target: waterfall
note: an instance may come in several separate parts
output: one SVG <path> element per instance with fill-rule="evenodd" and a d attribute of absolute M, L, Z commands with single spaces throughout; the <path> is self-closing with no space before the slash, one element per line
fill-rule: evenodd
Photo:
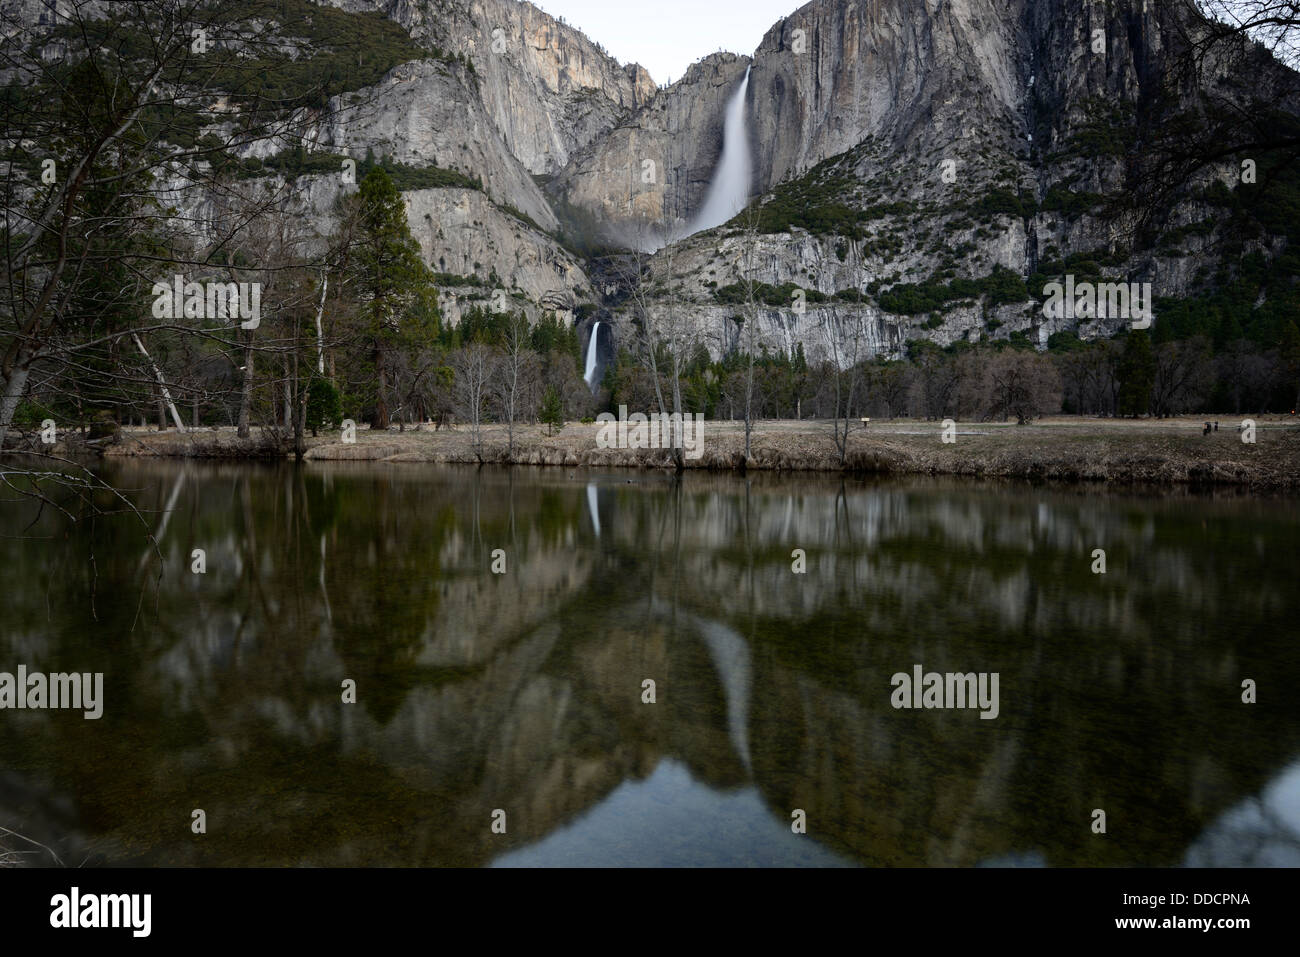
<path fill-rule="evenodd" d="M 728 105 L 724 123 L 723 150 L 703 206 L 690 226 L 687 235 L 720 225 L 730 220 L 747 205 L 752 179 L 750 146 L 746 128 L 745 103 L 750 71 L 748 67 L 744 78 Z"/>
<path fill-rule="evenodd" d="M 589 387 L 593 387 L 592 379 L 596 369 L 598 354 L 598 331 L 601 324 L 598 320 L 593 326 L 590 336 L 587 353 L 584 377 Z"/>

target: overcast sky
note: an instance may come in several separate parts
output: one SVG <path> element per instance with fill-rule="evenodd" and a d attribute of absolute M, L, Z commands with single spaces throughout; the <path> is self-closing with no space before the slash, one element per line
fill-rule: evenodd
<path fill-rule="evenodd" d="M 692 62 L 719 49 L 751 56 L 767 30 L 778 20 L 804 5 L 807 0 L 532 0 L 537 7 L 581 30 L 622 63 L 637 62 L 644 66 L 659 85 L 680 78 Z"/>

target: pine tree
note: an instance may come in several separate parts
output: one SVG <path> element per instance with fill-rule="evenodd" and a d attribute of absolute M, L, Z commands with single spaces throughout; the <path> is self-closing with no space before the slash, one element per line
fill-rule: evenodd
<path fill-rule="evenodd" d="M 1120 415 L 1129 415 L 1136 417 L 1147 412 L 1150 406 L 1151 395 L 1155 374 L 1155 359 L 1150 339 L 1144 330 L 1133 330 L 1128 335 L 1117 371 L 1120 384 L 1118 399 L 1118 411 Z"/>
<path fill-rule="evenodd" d="M 552 386 L 547 388 L 544 396 L 540 413 L 540 421 L 548 427 L 548 434 L 553 434 L 564 426 L 563 408 L 561 398 L 556 388 Z"/>
<path fill-rule="evenodd" d="M 434 341 L 438 331 L 438 317 L 432 273 L 422 260 L 419 245 L 411 234 L 401 193 L 383 168 L 377 165 L 366 175 L 354 200 L 353 214 L 356 220 L 355 249 L 350 261 L 350 279 L 360 304 L 360 331 L 374 365 L 375 381 L 373 428 L 388 429 L 390 419 L 389 391 L 394 353 Z"/>

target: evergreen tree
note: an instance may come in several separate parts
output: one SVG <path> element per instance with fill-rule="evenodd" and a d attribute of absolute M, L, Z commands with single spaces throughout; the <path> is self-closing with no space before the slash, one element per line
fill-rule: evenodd
<path fill-rule="evenodd" d="M 1120 384 L 1118 399 L 1118 411 L 1120 415 L 1137 416 L 1148 412 L 1155 373 L 1155 359 L 1149 336 L 1144 330 L 1133 330 L 1128 335 L 1117 371 Z"/>
<path fill-rule="evenodd" d="M 540 421 L 548 427 L 548 434 L 552 434 L 562 428 L 564 424 L 563 408 L 560 395 L 553 385 L 547 388 L 543 400 L 540 415 Z"/>
<path fill-rule="evenodd" d="M 389 388 L 394 374 L 393 359 L 398 350 L 415 348 L 434 342 L 439 327 L 433 275 L 422 259 L 418 243 L 411 234 L 401 193 L 383 168 L 376 166 L 366 175 L 355 198 L 352 212 L 356 223 L 353 255 L 350 260 L 351 281 L 360 305 L 360 332 L 374 368 L 374 410 L 371 419 L 373 429 L 387 429 L 390 421 Z"/>
<path fill-rule="evenodd" d="M 342 417 L 342 398 L 337 388 L 326 379 L 312 378 L 308 388 L 306 414 L 307 425 L 315 436 L 320 428 L 337 428 Z"/>

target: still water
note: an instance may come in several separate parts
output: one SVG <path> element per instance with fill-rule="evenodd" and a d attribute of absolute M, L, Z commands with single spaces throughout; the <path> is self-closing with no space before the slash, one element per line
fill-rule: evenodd
<path fill-rule="evenodd" d="M 125 463 L 106 474 L 144 512 L 68 522 L 25 505 L 0 505 L 0 566 L 5 570 L 0 672 L 103 672 L 103 717 L 92 721 L 73 711 L 0 710 L 0 823 L 49 845 L 67 865 L 768 865 L 821 866 L 1300 865 L 1300 589 L 1296 569 L 1300 506 L 1293 500 L 915 480 L 706 476 L 331 464 L 323 467 Z M 923 671 L 998 674 L 998 717 L 970 709 L 894 708 L 892 675 Z M 1245 680 L 1256 682 L 1258 703 L 1242 703 Z M 206 572 L 193 573 L 194 549 L 203 549 Z M 1105 549 L 1106 573 L 1094 573 L 1096 548 Z"/>

